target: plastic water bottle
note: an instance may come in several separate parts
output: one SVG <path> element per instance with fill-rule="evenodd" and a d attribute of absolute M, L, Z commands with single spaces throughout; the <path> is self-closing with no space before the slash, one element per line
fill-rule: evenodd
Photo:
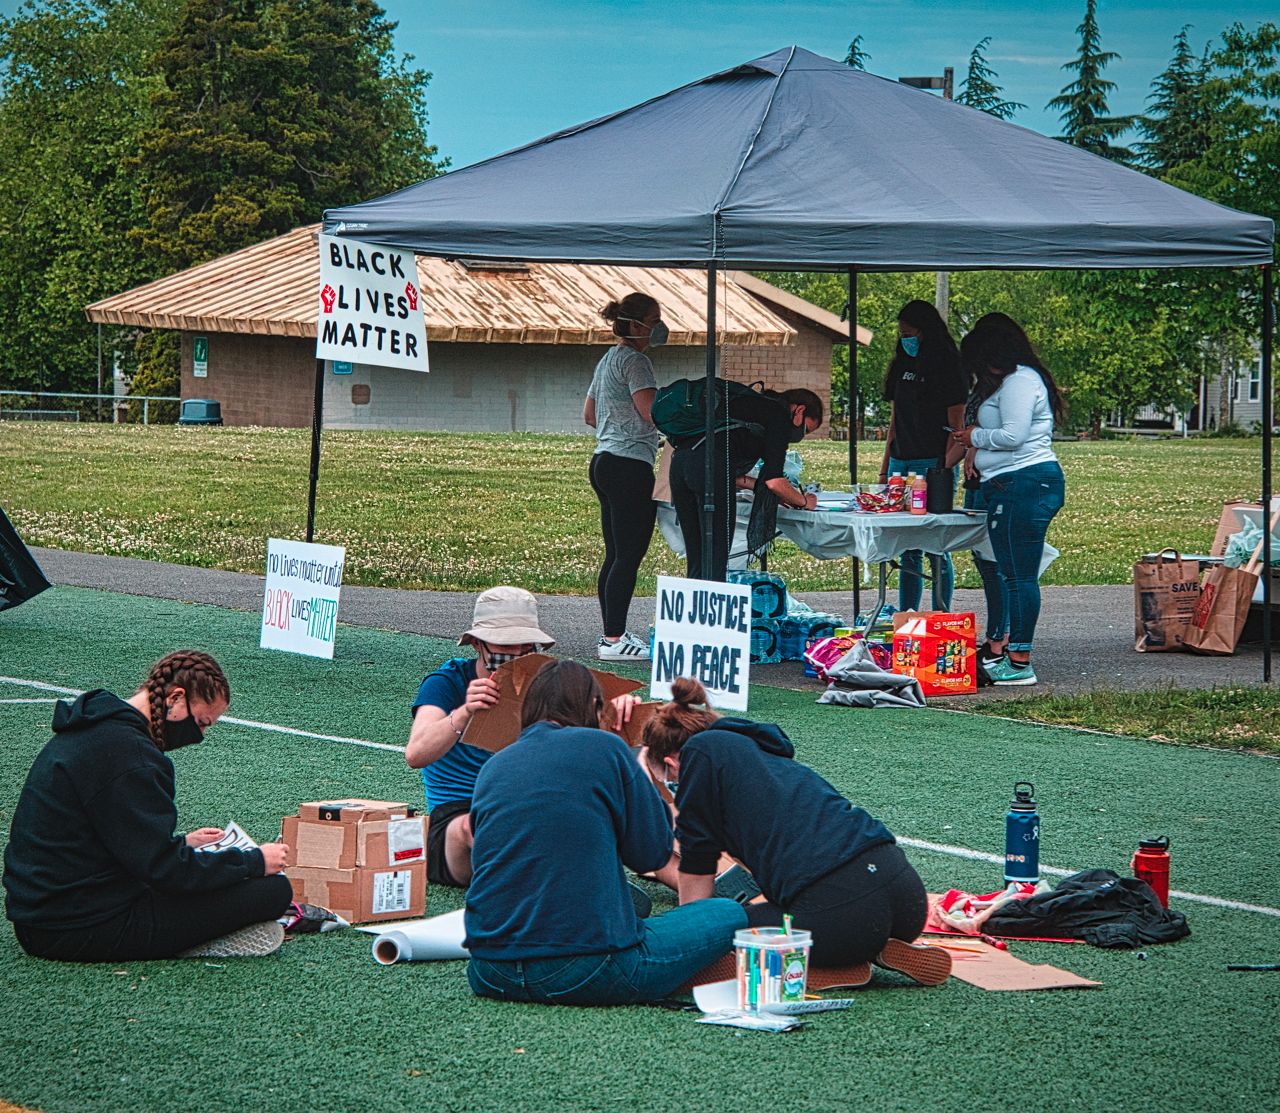
<path fill-rule="evenodd" d="M 1037 882 L 1039 878 L 1040 819 L 1034 799 L 1034 785 L 1028 782 L 1018 782 L 1015 786 L 1014 795 L 1006 820 L 1006 843 L 1005 882 Z"/>

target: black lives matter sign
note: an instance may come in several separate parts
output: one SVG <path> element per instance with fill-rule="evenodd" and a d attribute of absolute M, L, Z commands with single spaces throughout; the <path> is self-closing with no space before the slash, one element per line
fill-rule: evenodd
<path fill-rule="evenodd" d="M 346 238 L 320 235 L 319 242 L 320 268 L 316 358 L 428 372 L 427 347 L 415 256 L 410 252 Z"/>

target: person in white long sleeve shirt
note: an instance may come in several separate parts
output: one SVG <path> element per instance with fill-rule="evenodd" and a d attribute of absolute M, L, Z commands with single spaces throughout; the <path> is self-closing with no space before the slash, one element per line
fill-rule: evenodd
<path fill-rule="evenodd" d="M 973 449 L 971 464 L 981 476 L 981 492 L 987 507 L 988 531 L 1007 598 L 1009 635 L 1004 658 L 986 666 L 986 671 L 996 685 L 1031 685 L 1038 682 L 1029 660 L 1040 607 L 1039 566 L 1047 528 L 1064 503 L 1064 477 L 1052 448 L 1052 430 L 1064 411 L 1063 399 L 1048 369 L 1041 362 L 1020 326 L 1002 313 L 981 318 L 966 341 L 965 356 L 978 366 L 980 394 L 986 395 L 977 412 L 978 422 L 953 435 L 957 444 Z"/>

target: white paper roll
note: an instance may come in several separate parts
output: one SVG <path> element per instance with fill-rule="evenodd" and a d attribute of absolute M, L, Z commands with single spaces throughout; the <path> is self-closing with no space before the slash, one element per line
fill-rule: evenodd
<path fill-rule="evenodd" d="M 372 948 L 373 957 L 378 964 L 388 965 L 403 961 L 457 960 L 471 957 L 463 945 L 465 937 L 464 910 L 460 910 L 426 920 L 405 922 L 389 925 L 375 938 Z"/>

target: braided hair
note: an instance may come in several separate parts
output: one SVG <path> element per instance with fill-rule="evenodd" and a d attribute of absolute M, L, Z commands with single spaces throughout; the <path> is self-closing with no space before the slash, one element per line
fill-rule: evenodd
<path fill-rule="evenodd" d="M 148 693 L 150 713 L 150 737 L 162 752 L 165 748 L 164 724 L 167 716 L 166 699 L 173 689 L 181 687 L 186 693 L 189 700 L 192 695 L 211 705 L 219 699 L 230 701 L 229 684 L 219 664 L 208 654 L 195 650 L 180 650 L 166 656 L 154 665 L 142 687 Z"/>

